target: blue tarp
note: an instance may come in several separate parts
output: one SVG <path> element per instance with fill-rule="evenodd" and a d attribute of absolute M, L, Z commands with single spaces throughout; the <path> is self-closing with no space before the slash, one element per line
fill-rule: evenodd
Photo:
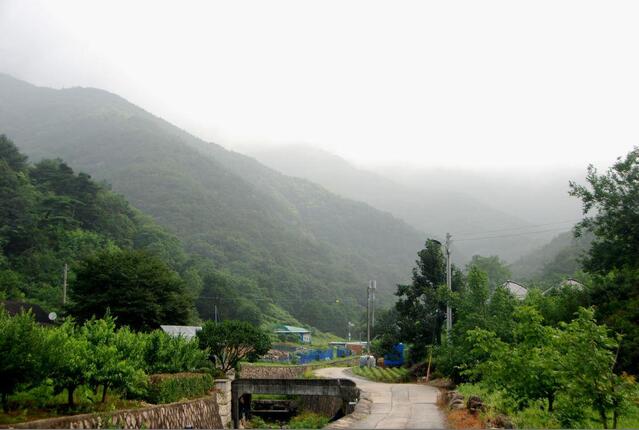
<path fill-rule="evenodd" d="M 336 353 L 337 357 L 341 358 L 344 357 L 348 357 L 352 355 L 352 351 L 350 349 L 342 348 L 338 348 L 336 351 Z"/>
<path fill-rule="evenodd" d="M 299 361 L 298 359 L 299 364 L 306 364 L 313 361 L 330 360 L 334 358 L 333 352 L 333 348 L 325 350 L 313 350 L 299 355 Z"/>
<path fill-rule="evenodd" d="M 404 344 L 400 343 L 393 346 L 393 352 L 388 354 L 384 355 L 384 366 L 391 367 L 398 367 L 404 365 Z"/>

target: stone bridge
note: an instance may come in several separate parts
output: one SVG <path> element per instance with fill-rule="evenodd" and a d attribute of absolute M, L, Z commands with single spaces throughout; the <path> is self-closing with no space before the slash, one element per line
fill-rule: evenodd
<path fill-rule="evenodd" d="M 251 394 L 260 394 L 295 395 L 310 396 L 331 396 L 340 398 L 342 402 L 342 413 L 346 415 L 352 412 L 359 397 L 359 390 L 353 381 L 346 379 L 237 379 L 232 382 L 232 414 L 234 427 L 239 429 L 239 419 L 243 415 L 250 419 Z"/>

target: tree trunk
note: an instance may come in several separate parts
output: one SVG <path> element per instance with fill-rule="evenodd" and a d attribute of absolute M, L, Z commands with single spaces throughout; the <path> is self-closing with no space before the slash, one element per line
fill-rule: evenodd
<path fill-rule="evenodd" d="M 76 387 L 74 386 L 69 386 L 68 385 L 67 390 L 68 398 L 67 396 L 68 407 L 70 408 L 74 406 L 74 391 Z"/>
<path fill-rule="evenodd" d="M 551 412 L 552 414 L 554 407 L 554 400 L 555 398 L 554 393 L 549 393 L 547 397 L 548 403 L 548 412 Z"/>
<path fill-rule="evenodd" d="M 8 400 L 8 393 L 4 392 L 1 394 L 1 398 L 3 410 L 6 414 L 7 413 L 9 409 Z"/>
<path fill-rule="evenodd" d="M 102 396 L 101 403 L 105 403 L 107 396 L 108 384 L 105 383 L 103 386 Z"/>
<path fill-rule="evenodd" d="M 613 412 L 613 428 L 616 429 L 617 429 L 618 425 L 618 411 L 616 408 Z"/>
<path fill-rule="evenodd" d="M 605 409 L 601 408 L 599 410 L 600 419 L 602 423 L 604 429 L 608 429 L 608 424 L 607 417 Z"/>

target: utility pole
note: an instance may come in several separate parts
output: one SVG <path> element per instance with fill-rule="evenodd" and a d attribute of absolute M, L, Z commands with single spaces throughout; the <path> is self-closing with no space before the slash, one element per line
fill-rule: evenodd
<path fill-rule="evenodd" d="M 446 241 L 445 245 L 446 253 L 446 273 L 447 287 L 450 293 L 452 291 L 452 280 L 451 257 L 451 252 L 450 248 L 451 242 L 452 237 L 450 233 L 446 233 Z M 446 310 L 446 321 L 447 339 L 449 340 L 451 335 L 452 325 L 452 310 L 449 302 Z"/>
<path fill-rule="evenodd" d="M 370 356 L 370 347 L 371 325 L 371 299 L 372 281 L 369 281 L 369 284 L 367 290 L 367 352 Z"/>
<path fill-rule="evenodd" d="M 63 305 L 67 304 L 66 303 L 67 289 L 68 267 L 68 264 L 66 263 L 64 264 L 63 281 Z"/>
<path fill-rule="evenodd" d="M 376 289 L 376 280 L 373 280 L 372 283 L 371 307 L 371 328 L 372 336 L 374 339 L 375 327 L 375 303 L 376 299 L 375 295 Z"/>
<path fill-rule="evenodd" d="M 217 324 L 218 320 L 218 311 L 217 304 L 215 304 L 214 307 L 214 320 Z"/>

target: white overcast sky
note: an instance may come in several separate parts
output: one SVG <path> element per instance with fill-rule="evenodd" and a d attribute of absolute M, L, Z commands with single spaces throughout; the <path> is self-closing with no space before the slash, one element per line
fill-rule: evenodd
<path fill-rule="evenodd" d="M 224 1 L 54 1 L 0 0 L 0 71 L 40 85 L 57 87 L 92 86 L 110 90 L 203 138 L 227 145 L 304 143 L 319 146 L 362 164 L 401 162 L 423 165 L 469 167 L 607 164 L 639 143 L 639 1 L 413 1 Z"/>

